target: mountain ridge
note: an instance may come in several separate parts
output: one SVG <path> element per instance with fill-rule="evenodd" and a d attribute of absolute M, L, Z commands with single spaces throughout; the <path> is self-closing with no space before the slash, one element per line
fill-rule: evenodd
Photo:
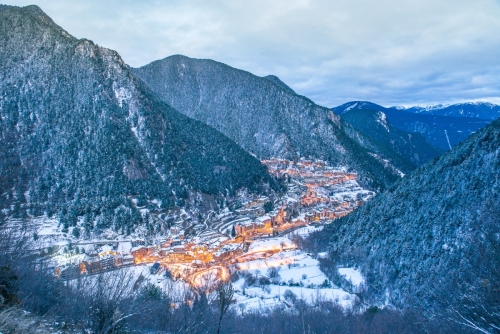
<path fill-rule="evenodd" d="M 130 201 L 129 195 L 140 195 L 164 209 L 184 204 L 190 192 L 226 196 L 243 187 L 255 190 L 260 187 L 279 187 L 261 163 L 219 132 L 201 122 L 188 118 L 160 100 L 133 76 L 117 52 L 98 46 L 86 39 L 76 39 L 54 23 L 36 6 L 23 7 L 3 6 L 0 10 L 0 132 L 0 137 L 6 148 L 0 157 L 1 204 L 5 214 L 26 210 L 32 215 L 60 216 L 65 229 L 78 223 L 77 217 L 89 215 L 87 230 L 92 230 L 95 224 L 103 228 L 113 226 L 128 233 L 138 225 L 147 223 Z"/>
<path fill-rule="evenodd" d="M 392 125 L 401 130 L 408 132 L 417 132 L 422 134 L 430 144 L 443 150 L 448 150 L 458 143 L 464 140 L 474 132 L 490 123 L 492 121 L 477 118 L 448 116 L 413 113 L 398 109 L 392 108 L 388 108 L 366 101 L 352 101 L 331 109 L 340 115 L 353 109 L 369 109 L 383 111 Z"/>
<path fill-rule="evenodd" d="M 294 94 L 296 94 L 296 92 L 282 81 L 281 79 L 274 75 L 268 75 L 262 78 L 264 78 L 270 80 L 270 81 Z"/>
<path fill-rule="evenodd" d="M 386 166 L 388 159 L 381 156 L 383 151 L 371 139 L 366 137 L 328 109 L 314 104 L 310 99 L 296 94 L 278 78 L 258 77 L 246 71 L 235 69 L 225 64 L 211 60 L 191 58 L 179 55 L 174 55 L 151 63 L 131 71 L 138 77 L 164 101 L 188 116 L 206 123 L 220 131 L 244 148 L 261 159 L 274 157 L 292 159 L 299 157 L 327 160 L 330 164 L 347 166 L 359 172 L 361 181 L 377 189 L 383 189 L 399 177 L 398 169 L 406 169 L 390 160 L 391 166 Z"/>
<path fill-rule="evenodd" d="M 466 117 L 479 118 L 489 120 L 494 120 L 500 117 L 500 105 L 487 102 L 464 102 L 466 103 L 448 104 L 444 105 L 440 104 L 436 105 L 428 105 L 420 106 L 418 105 L 410 107 L 390 107 L 394 109 L 403 110 L 409 112 L 423 114 L 427 114 L 443 116 Z"/>

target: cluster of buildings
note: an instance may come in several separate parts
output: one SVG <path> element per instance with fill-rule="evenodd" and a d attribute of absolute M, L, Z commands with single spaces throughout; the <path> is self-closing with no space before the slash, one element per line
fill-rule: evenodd
<path fill-rule="evenodd" d="M 162 268 L 177 268 L 181 266 L 192 275 L 214 268 L 228 265 L 246 253 L 253 243 L 264 237 L 280 235 L 299 227 L 315 222 L 329 221 L 345 216 L 373 196 L 372 192 L 362 189 L 356 182 L 357 175 L 331 167 L 322 161 L 271 159 L 262 162 L 268 167 L 269 172 L 287 182 L 287 193 L 279 199 L 271 199 L 265 196 L 249 197 L 231 212 L 227 211 L 225 216 L 219 216 L 219 228 L 216 221 L 211 222 L 212 226 L 198 231 L 194 237 L 185 237 L 184 230 L 175 224 L 171 226 L 167 237 L 148 244 L 143 240 L 130 241 L 125 247 L 122 242 L 112 246 L 101 247 L 95 254 L 90 254 L 72 270 L 76 272 L 91 274 L 113 269 L 121 266 L 145 263 L 154 263 L 156 267 L 155 272 Z"/>
<path fill-rule="evenodd" d="M 115 242 L 115 243 L 100 245 L 102 246 L 94 245 L 93 249 L 84 254 L 78 263 L 74 263 L 62 268 L 58 267 L 55 268 L 55 272 L 58 277 L 65 279 L 70 279 L 82 274 L 89 274 L 91 275 L 113 270 L 119 267 L 134 265 L 134 258 L 128 251 L 124 251 L 119 247 L 119 243 Z M 126 243 L 131 244 L 131 242 L 127 242 Z"/>
<path fill-rule="evenodd" d="M 370 192 L 366 192 L 360 196 L 354 197 L 350 194 L 343 196 L 338 196 L 338 192 L 347 192 L 343 185 L 354 185 L 361 189 L 356 182 L 357 175 L 353 173 L 348 173 L 339 169 L 333 168 L 323 161 L 300 160 L 294 161 L 283 159 L 271 159 L 262 161 L 268 168 L 269 172 L 288 183 L 288 192 L 284 198 L 273 203 L 279 208 L 265 213 L 262 205 L 265 200 L 261 198 L 257 201 L 250 201 L 244 205 L 246 211 L 234 221 L 234 229 L 237 236 L 273 235 L 281 231 L 319 221 L 336 219 L 345 216 L 374 195 Z M 260 215 L 252 216 L 249 212 L 260 212 Z"/>
<path fill-rule="evenodd" d="M 230 238 L 217 232 L 208 232 L 193 238 L 180 240 L 173 238 L 168 238 L 154 246 L 142 246 L 134 247 L 130 252 L 133 258 L 134 263 L 140 263 L 159 262 L 165 265 L 179 263 L 191 264 L 195 267 L 205 267 L 215 263 L 224 262 L 241 254 L 245 248 L 245 244 L 241 238 Z"/>

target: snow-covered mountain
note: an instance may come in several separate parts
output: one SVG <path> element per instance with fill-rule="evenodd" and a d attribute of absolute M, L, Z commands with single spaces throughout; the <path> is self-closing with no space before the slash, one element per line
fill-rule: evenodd
<path fill-rule="evenodd" d="M 178 55 L 159 60 L 131 71 L 164 101 L 186 115 L 206 123 L 220 131 L 250 152 L 261 158 L 277 157 L 291 159 L 302 157 L 326 160 L 331 164 L 346 166 L 359 173 L 361 182 L 370 186 L 374 189 L 383 189 L 399 178 L 397 170 L 410 171 L 404 166 L 384 155 L 383 148 L 345 122 L 337 115 L 328 109 L 317 105 L 310 100 L 297 94 L 275 76 L 259 77 L 212 60 L 194 59 Z"/>
<path fill-rule="evenodd" d="M 130 197 L 139 196 L 148 205 L 157 209 L 167 209 L 184 203 L 193 192 L 223 196 L 244 188 L 256 190 L 274 182 L 260 162 L 218 131 L 200 122 L 187 117 L 160 100 L 132 74 L 117 52 L 101 47 L 86 39 L 77 39 L 58 26 L 38 6 L 17 7 L 1 5 L 0 10 L 0 146 L 0 209 L 3 215 L 57 215 L 66 229 L 76 224 L 79 217 L 85 216 L 85 229 L 112 227 L 116 230 L 127 233 L 147 220 L 135 209 Z"/>
<path fill-rule="evenodd" d="M 399 106 L 395 107 L 390 107 L 392 108 L 409 112 L 423 114 L 427 114 L 444 116 L 467 117 L 479 118 L 489 120 L 494 120 L 500 118 L 500 105 L 498 105 L 486 102 L 466 102 L 468 103 L 450 104 L 420 105 L 409 107 L 403 107 Z"/>
<path fill-rule="evenodd" d="M 351 110 L 373 110 L 382 111 L 386 109 L 386 108 L 380 105 L 371 102 L 365 101 L 351 101 L 353 102 L 348 102 L 336 107 L 332 108 L 331 109 L 331 110 L 340 115 L 347 112 Z"/>
<path fill-rule="evenodd" d="M 361 101 L 353 101 L 331 109 L 336 113 L 341 114 L 354 110 L 365 110 L 367 109 L 379 111 L 383 111 L 389 121 L 394 127 L 407 132 L 417 132 L 423 135 L 430 144 L 443 150 L 448 150 L 458 143 L 464 140 L 477 130 L 485 126 L 491 122 L 491 120 L 471 117 L 463 117 L 436 115 L 424 113 L 417 113 L 409 112 L 405 109 L 397 108 L 386 108 L 371 102 Z"/>
<path fill-rule="evenodd" d="M 500 119 L 471 135 L 465 142 L 456 145 L 453 149 L 407 176 L 393 187 L 350 215 L 328 227 L 328 232 L 331 236 L 330 248 L 333 259 L 344 266 L 358 266 L 366 278 L 368 291 L 365 295 L 368 303 L 392 304 L 403 309 L 419 309 L 430 316 L 448 319 L 483 329 L 482 333 L 496 333 L 500 327 L 500 224 Z"/>

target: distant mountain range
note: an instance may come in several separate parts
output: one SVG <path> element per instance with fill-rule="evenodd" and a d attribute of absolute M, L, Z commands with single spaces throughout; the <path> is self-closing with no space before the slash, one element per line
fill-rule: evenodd
<path fill-rule="evenodd" d="M 259 158 L 275 157 L 292 159 L 302 157 L 326 160 L 331 164 L 346 166 L 358 172 L 362 183 L 376 189 L 383 189 L 397 180 L 402 173 L 407 173 L 415 168 L 412 162 L 391 152 L 388 154 L 387 147 L 360 132 L 328 109 L 314 104 L 311 100 L 299 95 L 275 76 L 259 77 L 212 60 L 193 59 L 184 56 L 176 55 L 152 63 L 140 68 L 132 69 L 133 74 L 139 78 L 166 103 L 188 116 L 201 121 L 217 129 L 247 150 Z"/>
<path fill-rule="evenodd" d="M 414 113 L 436 115 L 443 116 L 466 117 L 479 118 L 489 120 L 494 120 L 500 118 L 500 105 L 484 102 L 469 102 L 467 103 L 462 103 L 450 105 L 441 105 L 443 104 L 424 106 L 402 107 L 391 107 L 391 108 Z"/>
<path fill-rule="evenodd" d="M 386 108 L 371 102 L 361 101 L 353 101 L 331 109 L 337 114 L 341 115 L 352 110 L 371 110 L 382 111 L 393 126 L 401 130 L 412 133 L 417 132 L 423 135 L 430 144 L 443 150 L 448 150 L 455 145 L 469 137 L 474 132 L 490 123 L 490 120 L 468 117 L 464 117 L 446 116 L 409 112 L 405 110 L 392 108 Z"/>
<path fill-rule="evenodd" d="M 160 210 L 183 205 L 191 194 L 204 193 L 215 197 L 233 194 L 241 188 L 262 192 L 279 187 L 261 163 L 230 139 L 211 127 L 183 115 L 159 99 L 132 74 L 117 52 L 98 46 L 86 39 L 77 39 L 58 26 L 37 6 L 17 7 L 1 5 L 0 10 L 0 159 L 0 207 L 4 215 L 17 215 L 23 212 L 33 215 L 45 214 L 58 216 L 65 229 L 75 225 L 78 217 L 85 216 L 85 230 L 109 228 L 128 233 L 138 225 L 146 223 L 131 202 L 130 196 L 141 196 L 145 202 Z"/>
<path fill-rule="evenodd" d="M 430 316 L 465 324 L 464 328 L 480 328 L 482 333 L 495 333 L 500 327 L 500 224 L 500 119 L 477 132 L 445 154 L 418 169 L 364 206 L 326 228 L 326 233 L 330 235 L 330 249 L 332 258 L 341 266 L 358 266 L 367 279 L 366 302 L 382 305 L 392 304 L 405 309 L 418 308 Z"/>

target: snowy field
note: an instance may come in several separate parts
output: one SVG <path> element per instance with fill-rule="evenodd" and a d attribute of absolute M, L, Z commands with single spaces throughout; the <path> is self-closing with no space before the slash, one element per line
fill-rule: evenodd
<path fill-rule="evenodd" d="M 359 286 L 360 284 L 364 282 L 364 278 L 362 277 L 361 273 L 353 268 L 339 268 L 338 270 L 339 274 L 343 276 L 355 286 Z"/>
<path fill-rule="evenodd" d="M 334 287 L 320 270 L 318 261 L 302 251 L 293 250 L 280 252 L 267 258 L 240 263 L 233 265 L 231 270 L 239 273 L 239 279 L 232 283 L 235 293 L 233 307 L 239 312 L 258 310 L 262 311 L 279 306 L 284 306 L 288 308 L 292 306 L 292 298 L 301 299 L 312 306 L 321 301 L 331 301 L 346 309 L 350 309 L 357 297 L 339 288 Z M 183 302 L 189 293 L 189 284 L 181 280 L 174 281 L 170 278 L 165 277 L 163 269 L 155 275 L 150 273 L 151 263 L 120 269 L 134 276 L 133 282 L 139 281 L 142 287 L 149 282 L 160 288 L 175 302 Z M 256 278 L 257 282 L 263 277 L 268 277 L 270 268 L 276 268 L 279 277 L 271 278 L 272 283 L 262 285 L 256 284 L 249 285 L 244 276 L 251 275 Z M 363 278 L 359 272 L 352 268 L 340 268 L 339 273 L 344 276 L 356 286 L 363 282 Z"/>
<path fill-rule="evenodd" d="M 277 253 L 267 258 L 235 264 L 233 269 L 240 273 L 240 279 L 233 283 L 236 299 L 236 303 L 241 310 L 260 309 L 270 308 L 280 305 L 290 306 L 290 301 L 284 295 L 287 290 L 291 291 L 298 299 L 302 299 L 309 304 L 313 305 L 320 301 L 331 301 L 347 309 L 351 307 L 357 297 L 340 289 L 333 287 L 326 276 L 321 272 L 318 261 L 302 251 L 286 251 Z M 269 268 L 276 268 L 279 276 L 271 279 L 273 281 L 270 285 L 249 286 L 243 276 L 250 274 L 258 279 L 262 277 L 269 277 Z M 351 268 L 342 268 L 350 270 L 344 272 L 350 275 L 355 286 L 364 280 L 359 272 Z"/>

